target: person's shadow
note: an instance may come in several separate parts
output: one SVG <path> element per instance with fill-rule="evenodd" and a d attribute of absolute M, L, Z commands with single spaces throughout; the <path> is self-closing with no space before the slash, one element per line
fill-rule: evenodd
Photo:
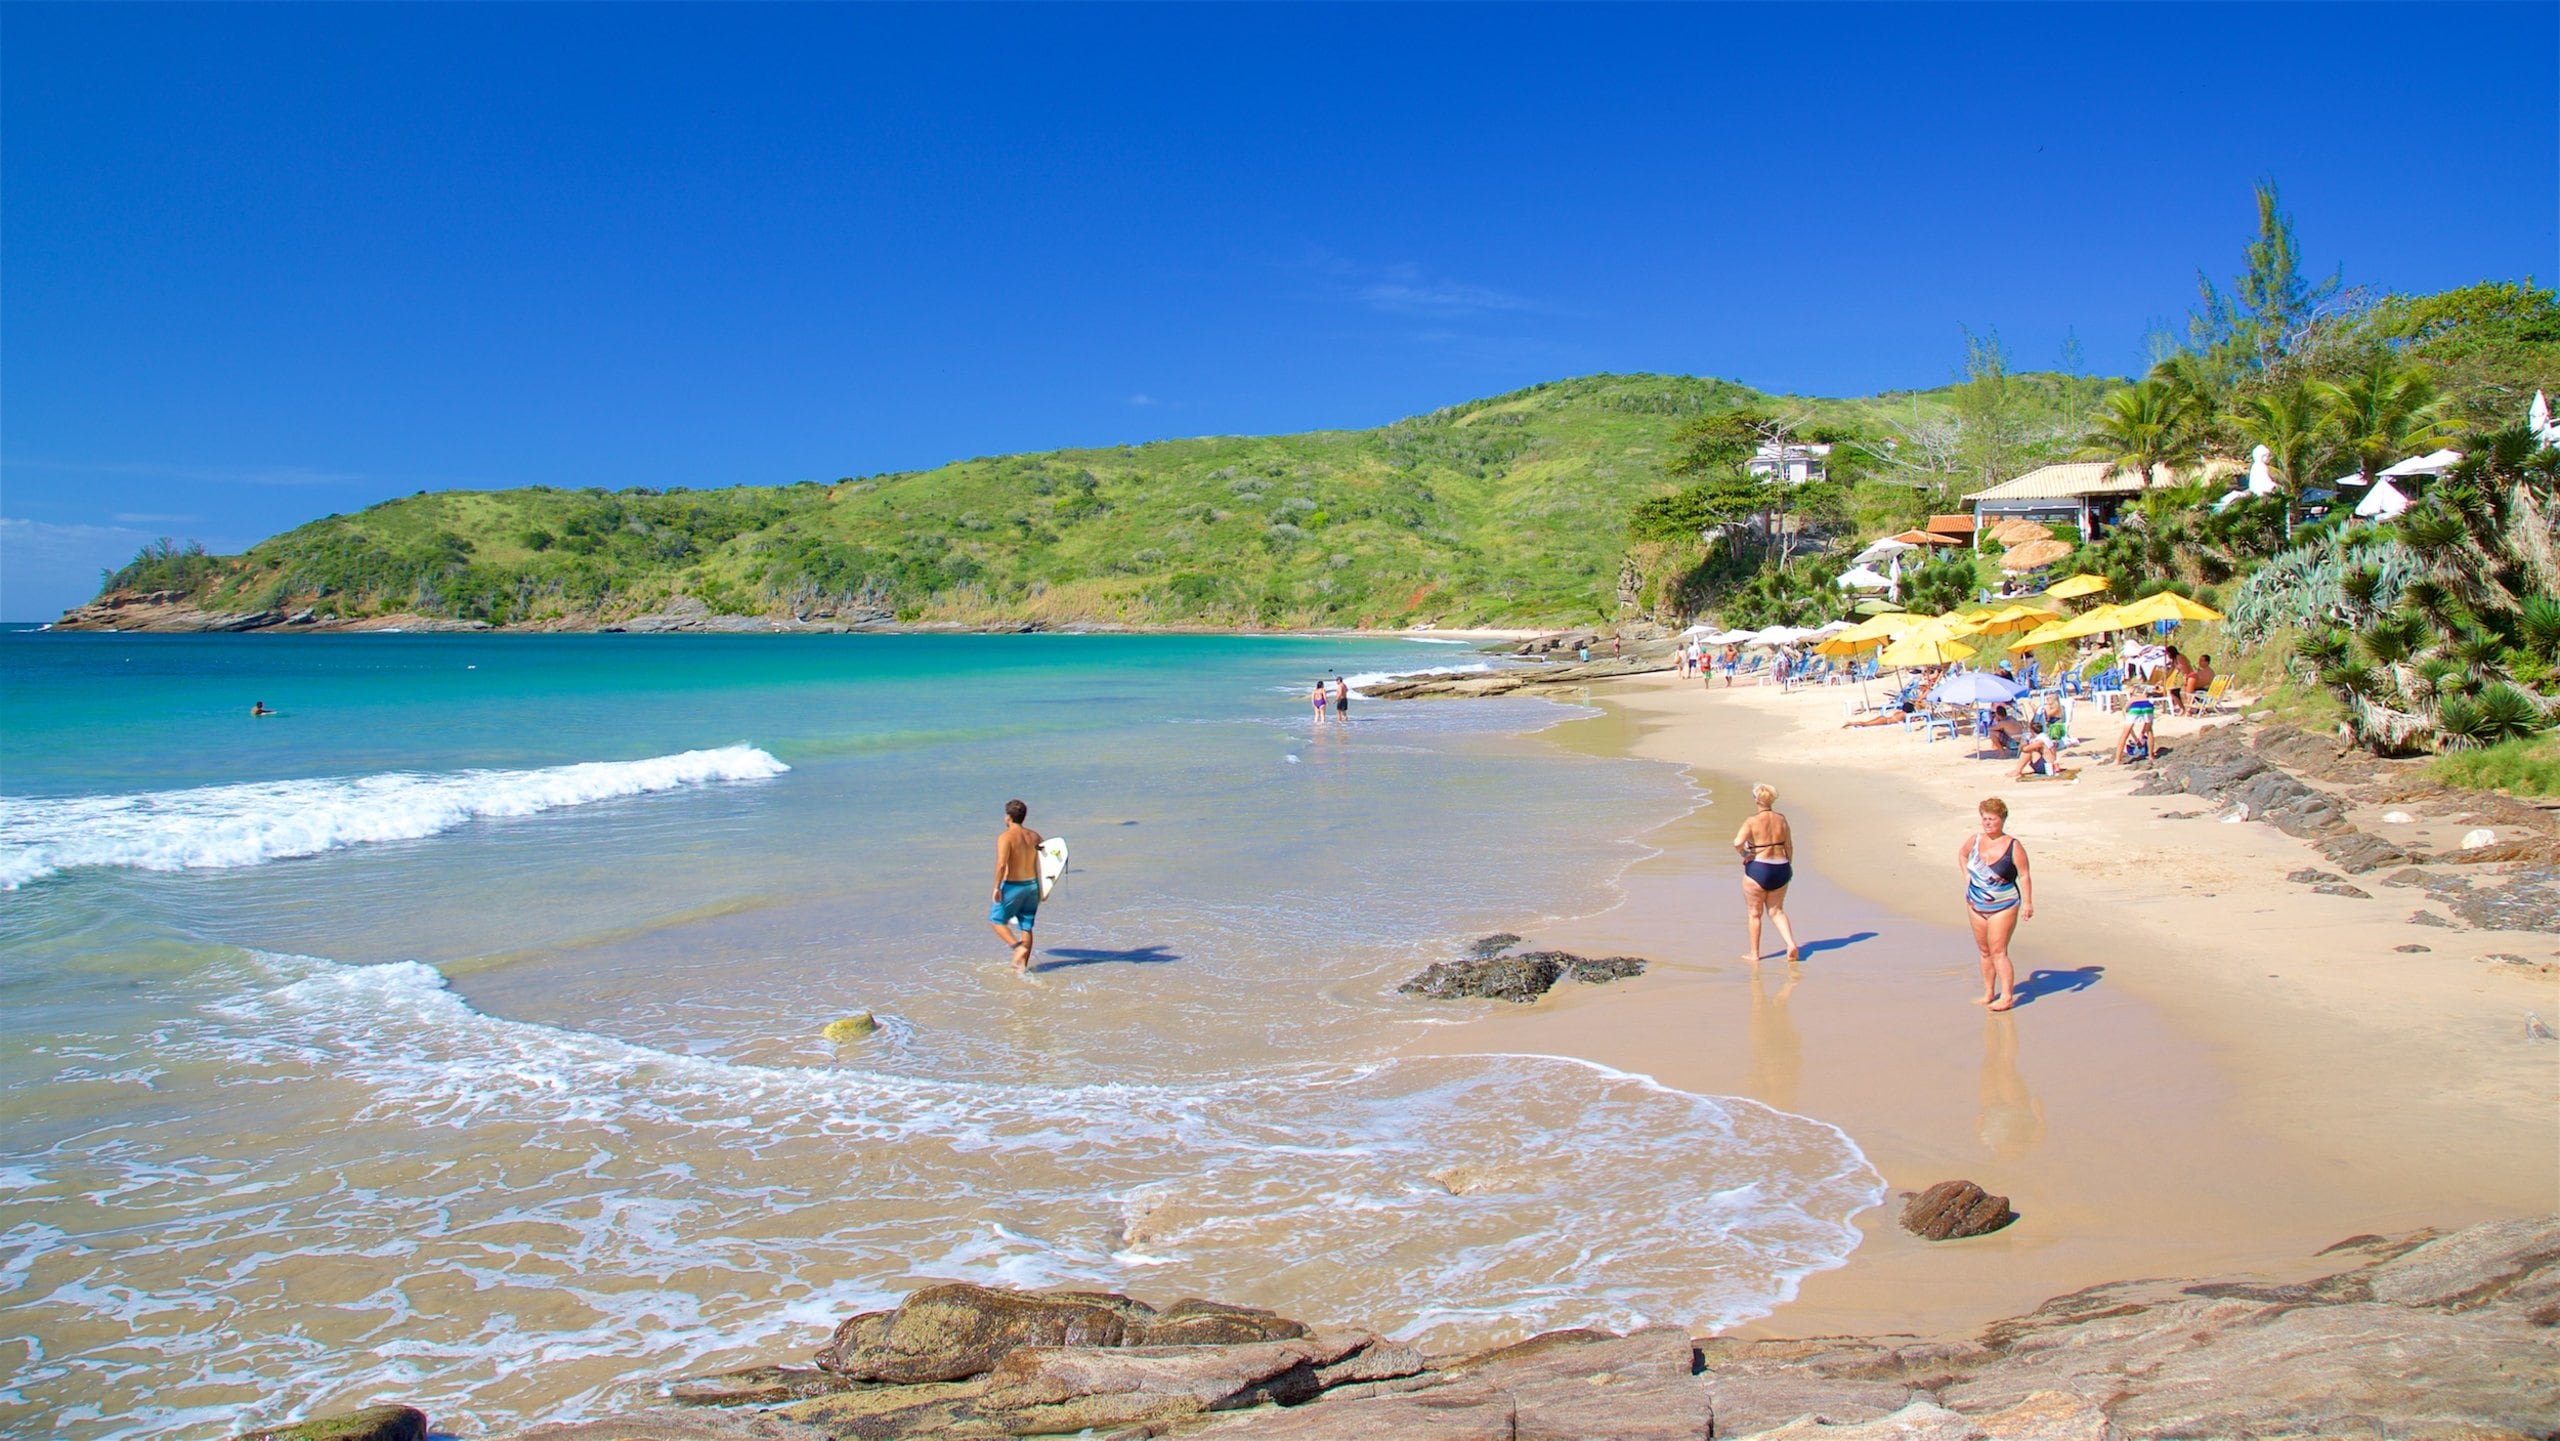
<path fill-rule="evenodd" d="M 2015 985 L 2012 992 L 2015 1005 L 2024 1005 L 2045 996 L 2086 990 L 2097 984 L 2104 974 L 2105 967 L 2095 964 L 2069 969 L 2038 969 Z"/>
<path fill-rule="evenodd" d="M 1876 938 L 1879 933 L 1872 931 L 1864 931 L 1845 936 L 1807 942 L 1799 946 L 1799 955 L 1809 957 L 1818 953 L 1840 949 Z"/>
<path fill-rule="evenodd" d="M 1043 972 L 1077 966 L 1114 963 L 1139 964 L 1161 964 L 1179 961 L 1183 957 L 1161 944 L 1115 950 L 1074 948 L 1058 948 L 1047 951 L 1033 970 Z"/>

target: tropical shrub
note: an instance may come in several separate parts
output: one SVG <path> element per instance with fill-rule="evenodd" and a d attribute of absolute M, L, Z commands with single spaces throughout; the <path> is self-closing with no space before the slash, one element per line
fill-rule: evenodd
<path fill-rule="evenodd" d="M 2551 689 L 2560 658 L 2560 539 L 2555 539 L 2555 482 L 2560 482 L 2560 453 L 2517 428 L 2469 439 L 2466 459 L 2389 528 L 2416 561 L 2416 570 L 2389 605 L 2377 603 L 2378 582 L 2369 565 L 2342 574 L 2339 586 L 2362 623 L 2325 626 L 2304 638 L 2299 654 L 2345 706 L 2355 738 L 2380 753 L 2489 747 L 2531 736 L 2551 725 L 2555 707 Z"/>

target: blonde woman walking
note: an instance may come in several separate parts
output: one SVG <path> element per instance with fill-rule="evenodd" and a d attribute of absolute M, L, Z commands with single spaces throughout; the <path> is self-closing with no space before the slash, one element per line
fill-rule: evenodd
<path fill-rule="evenodd" d="M 1760 959 L 1764 915 L 1773 923 L 1787 947 L 1785 957 L 1791 964 L 1800 960 L 1800 952 L 1782 903 L 1792 878 L 1792 834 L 1785 816 L 1773 810 L 1776 790 L 1765 783 L 1753 786 L 1754 813 L 1744 821 L 1732 844 L 1744 860 L 1743 889 L 1749 945 L 1748 959 L 1756 963 Z"/>

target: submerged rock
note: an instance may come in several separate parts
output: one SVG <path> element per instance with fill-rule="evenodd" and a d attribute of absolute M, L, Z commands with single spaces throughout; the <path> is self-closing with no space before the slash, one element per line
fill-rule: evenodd
<path fill-rule="evenodd" d="M 1491 934 L 1477 939 L 1469 945 L 1467 953 L 1471 958 L 1480 959 L 1490 958 L 1518 945 L 1524 939 L 1517 934 L 1504 932 Z"/>
<path fill-rule="evenodd" d="M 239 1441 L 427 1441 L 429 1420 L 423 1412 L 410 1406 L 391 1404 L 248 1433 Z"/>
<path fill-rule="evenodd" d="M 1900 1220 L 1905 1229 L 1927 1240 L 1937 1241 L 1981 1235 L 2004 1228 L 2018 1219 L 2006 1196 L 1991 1195 L 1969 1180 L 1948 1180 L 1932 1186 L 1909 1200 Z"/>
<path fill-rule="evenodd" d="M 1397 987 L 1400 993 L 1440 999 L 1494 999 L 1520 1003 L 1533 1002 L 1567 976 L 1585 983 L 1602 983 L 1641 974 L 1649 963 L 1638 957 L 1589 958 L 1558 951 L 1536 951 L 1502 955 L 1479 956 L 1458 961 L 1435 963 Z"/>

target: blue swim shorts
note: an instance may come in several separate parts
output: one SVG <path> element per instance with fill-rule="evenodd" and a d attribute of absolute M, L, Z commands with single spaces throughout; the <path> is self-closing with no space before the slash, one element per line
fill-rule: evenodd
<path fill-rule="evenodd" d="M 1024 931 L 1034 930 L 1040 897 L 1039 885 L 1036 880 L 1002 883 L 1000 897 L 991 905 L 987 919 L 992 924 L 1010 924 Z"/>

